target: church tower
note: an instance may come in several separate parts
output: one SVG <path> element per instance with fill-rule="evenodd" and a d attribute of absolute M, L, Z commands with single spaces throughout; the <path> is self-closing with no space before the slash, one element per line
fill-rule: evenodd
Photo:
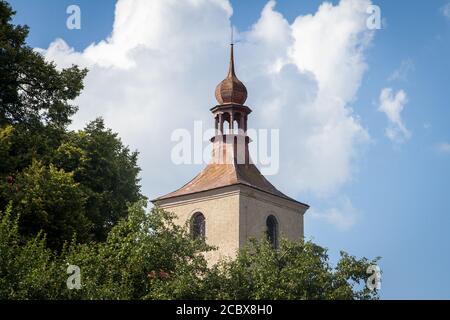
<path fill-rule="evenodd" d="M 303 236 L 303 217 L 309 206 L 291 198 L 276 189 L 260 172 L 250 159 L 248 146 L 251 141 L 247 134 L 247 121 L 252 110 L 244 104 L 247 98 L 247 88 L 235 75 L 234 48 L 231 43 L 229 69 L 226 78 L 216 86 L 215 94 L 218 104 L 211 109 L 215 124 L 215 136 L 210 139 L 213 146 L 211 161 L 196 177 L 179 189 L 152 201 L 163 209 L 176 214 L 178 223 L 182 225 L 188 222 L 192 236 L 202 238 L 209 244 L 219 248 L 207 254 L 208 261 L 213 264 L 223 257 L 234 257 L 239 249 L 252 237 L 259 238 L 265 236 L 277 248 L 280 237 L 285 237 L 291 240 L 300 240 Z"/>

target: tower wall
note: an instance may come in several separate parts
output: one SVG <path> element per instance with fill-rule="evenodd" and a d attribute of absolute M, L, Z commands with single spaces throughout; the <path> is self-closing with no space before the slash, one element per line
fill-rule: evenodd
<path fill-rule="evenodd" d="M 195 213 L 200 212 L 205 216 L 205 234 L 207 244 L 218 247 L 218 250 L 206 253 L 206 257 L 209 263 L 213 264 L 225 257 L 234 258 L 239 248 L 243 247 L 249 238 L 260 238 L 264 236 L 267 229 L 266 222 L 268 216 L 273 215 L 278 221 L 279 239 L 284 237 L 294 241 L 303 238 L 303 216 L 307 207 L 298 204 L 243 185 L 235 185 L 224 188 L 178 197 L 174 199 L 163 200 L 158 204 L 161 208 L 169 212 L 173 212 L 177 217 L 176 221 L 178 225 L 189 227 L 189 222 Z"/>
<path fill-rule="evenodd" d="M 249 238 L 259 238 L 264 237 L 267 229 L 266 222 L 269 215 L 273 215 L 277 219 L 279 233 L 278 238 L 286 238 L 293 241 L 297 241 L 303 238 L 304 234 L 304 214 L 307 208 L 298 204 L 268 194 L 264 192 L 243 186 L 240 195 L 240 238 L 239 242 L 241 247 L 246 243 Z"/>
<path fill-rule="evenodd" d="M 240 205 L 239 196 L 239 190 L 237 186 L 230 186 L 219 191 L 213 190 L 201 193 L 201 195 L 198 194 L 186 195 L 175 200 L 159 202 L 160 207 L 166 211 L 175 213 L 177 217 L 177 223 L 183 226 L 187 224 L 196 212 L 201 212 L 205 217 L 205 229 L 206 243 L 210 245 L 218 247 L 220 249 L 206 253 L 206 258 L 210 264 L 216 263 L 220 258 L 227 257 L 234 258 L 239 247 L 239 209 Z"/>

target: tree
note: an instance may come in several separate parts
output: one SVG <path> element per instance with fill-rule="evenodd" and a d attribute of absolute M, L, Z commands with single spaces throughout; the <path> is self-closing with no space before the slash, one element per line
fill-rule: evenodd
<path fill-rule="evenodd" d="M 175 224 L 173 215 L 155 208 L 150 212 L 146 212 L 144 208 L 145 202 L 141 201 L 130 207 L 128 217 L 120 221 L 110 232 L 106 242 L 94 244 L 80 244 L 69 248 L 64 256 L 64 261 L 79 266 L 83 275 L 82 289 L 76 292 L 70 292 L 72 298 L 93 299 L 148 299 L 169 298 L 175 296 L 181 290 L 186 295 L 187 288 L 178 286 L 169 286 L 188 276 L 195 280 L 189 284 L 197 287 L 201 282 L 201 276 L 207 274 L 207 262 L 200 253 L 211 248 L 201 242 L 192 240 L 185 229 Z M 170 287 L 174 289 L 169 296 L 165 295 L 165 288 Z"/>
<path fill-rule="evenodd" d="M 41 234 L 27 241 L 23 241 L 20 236 L 18 231 L 19 225 L 18 221 L 19 216 L 12 214 L 12 206 L 9 205 L 5 212 L 0 212 L 0 300 L 9 299 L 56 299 L 60 296 L 63 289 L 63 280 L 65 276 L 64 271 L 58 263 L 52 251 L 46 247 L 45 241 L 45 237 Z"/>
<path fill-rule="evenodd" d="M 4 173 L 9 172 L 11 168 L 15 167 L 15 160 L 11 157 L 9 157 L 10 152 L 12 143 L 12 137 L 14 133 L 14 129 L 12 125 L 8 125 L 0 128 L 0 159 L 3 159 L 0 163 L 0 172 Z"/>
<path fill-rule="evenodd" d="M 71 103 L 80 93 L 83 88 L 83 80 L 87 71 L 76 66 L 66 69 L 58 70 L 53 63 L 46 62 L 43 56 L 25 44 L 29 27 L 12 25 L 11 20 L 15 13 L 5 1 L 0 0 L 0 155 L 2 159 L 0 166 L 0 208 L 3 209 L 12 200 L 31 199 L 35 196 L 25 192 L 35 192 L 34 188 L 21 188 L 19 194 L 10 191 L 19 187 L 18 181 L 26 176 L 23 172 L 36 161 L 44 168 L 49 169 L 47 173 L 53 177 L 62 170 L 76 183 L 77 200 L 81 191 L 83 200 L 79 206 L 68 206 L 65 210 L 76 210 L 63 213 L 54 207 L 55 203 L 40 203 L 41 208 L 55 219 L 63 221 L 69 217 L 84 217 L 88 219 L 90 230 L 68 228 L 50 231 L 46 219 L 36 219 L 33 225 L 25 219 L 30 218 L 30 212 L 22 212 L 21 218 L 26 226 L 19 228 L 25 237 L 34 236 L 41 229 L 48 233 L 48 242 L 53 247 L 61 247 L 63 242 L 72 238 L 68 231 L 77 231 L 77 240 L 83 242 L 94 239 L 104 241 L 112 227 L 121 218 L 127 215 L 127 205 L 138 201 L 141 197 L 138 175 L 140 169 L 137 165 L 137 152 L 131 152 L 111 130 L 106 129 L 102 119 L 97 119 L 86 126 L 84 130 L 76 132 L 66 130 L 77 107 Z M 32 210 L 18 203 L 15 210 Z M 52 195 L 42 195 L 43 201 L 52 201 Z"/>
<path fill-rule="evenodd" d="M 50 248 L 56 249 L 60 249 L 64 241 L 72 239 L 75 233 L 80 238 L 84 240 L 88 238 L 91 227 L 91 223 L 85 215 L 84 208 L 86 198 L 78 183 L 73 180 L 73 173 L 68 173 L 51 165 L 47 166 L 35 160 L 31 165 L 18 175 L 14 183 L 8 186 L 8 192 L 16 211 L 20 214 L 20 232 L 28 238 L 36 236 L 39 232 L 43 231 L 47 236 L 47 242 Z"/>
<path fill-rule="evenodd" d="M 112 227 L 122 218 L 126 216 L 128 211 L 128 205 L 136 202 L 141 198 L 138 174 L 140 170 L 137 164 L 137 152 L 130 152 L 129 148 L 125 147 L 115 133 L 105 127 L 103 120 L 99 118 L 88 124 L 84 130 L 77 132 L 70 132 L 56 151 L 53 163 L 68 172 L 73 172 L 75 181 L 79 183 L 86 196 L 85 214 L 93 224 L 92 234 L 96 240 L 104 241 Z"/>
<path fill-rule="evenodd" d="M 3 209 L 10 200 L 31 199 L 35 196 L 26 192 L 34 192 L 32 188 L 25 188 L 21 183 L 34 184 L 29 180 L 24 181 L 24 177 L 30 177 L 30 173 L 23 173 L 31 168 L 36 169 L 33 165 L 33 160 L 39 163 L 41 167 L 54 168 L 48 172 L 39 171 L 32 176 L 40 182 L 44 183 L 43 177 L 37 178 L 38 174 L 49 174 L 52 178 L 56 172 L 64 172 L 76 185 L 77 195 L 73 200 L 82 199 L 79 206 L 69 206 L 64 209 L 76 211 L 66 211 L 65 215 L 76 217 L 82 215 L 89 220 L 90 229 L 88 232 L 77 230 L 77 239 L 82 242 L 93 240 L 104 241 L 112 227 L 123 217 L 127 215 L 127 206 L 142 198 L 138 176 L 140 169 L 137 164 L 137 152 L 131 152 L 110 129 L 106 129 L 102 119 L 97 119 L 86 126 L 85 130 L 65 132 L 61 137 L 59 146 L 49 146 L 41 136 L 31 136 L 18 129 L 16 125 L 8 125 L 0 129 L 0 156 L 6 160 L 0 163 L 0 170 L 3 174 L 0 183 L 0 204 Z M 23 212 L 22 217 L 23 221 L 27 226 L 19 229 L 26 235 L 36 235 L 40 229 L 49 232 L 48 226 L 43 219 L 35 219 L 34 228 L 30 228 L 29 213 Z M 21 145 L 27 145 L 27 140 L 38 140 L 35 146 L 47 150 L 41 154 L 22 149 Z M 53 244 L 53 236 L 54 232 L 48 233 L 49 241 L 53 247 L 61 247 L 63 242 L 72 238 L 72 234 L 68 234 L 66 230 L 59 233 L 65 237 L 60 238 L 60 244 Z M 46 206 L 48 213 L 55 217 L 63 212 L 53 207 L 54 203 L 40 203 Z M 50 201 L 52 194 L 42 194 L 42 201 Z M 23 210 L 25 206 L 19 205 L 15 210 Z M 20 190 L 19 194 L 11 190 Z M 54 181 L 54 189 L 58 184 Z M 28 166 L 20 168 L 29 162 Z"/>
<path fill-rule="evenodd" d="M 43 56 L 35 51 L 26 44 L 26 39 L 28 32 L 28 26 L 12 25 L 11 20 L 15 13 L 6 1 L 0 0 L 0 137 L 0 149 L 2 153 L 2 164 L 0 168 L 0 183 L 4 183 L 9 180 L 13 180 L 16 174 L 31 164 L 34 158 L 48 164 L 53 152 L 61 143 L 61 139 L 72 116 L 78 108 L 70 103 L 77 97 L 83 88 L 83 80 L 87 71 L 74 66 L 68 69 L 58 70 L 53 63 L 46 62 Z M 4 208 L 9 201 L 0 194 L 0 207 Z"/>
<path fill-rule="evenodd" d="M 12 17 L 15 13 L 6 1 L 0 0 L 0 126 L 7 124 L 20 124 L 31 130 L 44 125 L 48 125 L 58 128 L 63 128 L 70 123 L 70 117 L 76 112 L 77 107 L 68 103 L 78 96 L 83 87 L 82 81 L 86 74 L 86 70 L 81 70 L 76 66 L 58 71 L 53 63 L 46 62 L 42 56 L 25 44 L 28 33 L 28 26 L 14 26 L 11 22 Z"/>
<path fill-rule="evenodd" d="M 175 224 L 173 215 L 157 208 L 146 213 L 144 201 L 139 201 L 130 207 L 128 216 L 114 226 L 105 242 L 80 244 L 75 241 L 66 244 L 59 254 L 55 254 L 45 246 L 45 236 L 41 233 L 26 242 L 18 235 L 18 214 L 12 214 L 11 205 L 4 215 L 0 214 L 0 298 L 13 299 L 221 299 L 377 299 L 377 293 L 362 286 L 367 279 L 366 269 L 370 265 L 375 264 L 377 260 L 358 259 L 343 253 L 335 268 L 331 266 L 325 249 L 310 242 L 294 242 L 283 240 L 276 251 L 267 241 L 252 240 L 234 259 L 223 260 L 215 266 L 209 268 L 203 254 L 214 249 L 200 240 L 193 240 L 187 228 Z M 68 264 L 79 266 L 81 273 L 81 290 L 69 290 L 66 286 Z"/>
<path fill-rule="evenodd" d="M 128 217 L 121 220 L 111 231 L 106 242 L 83 244 L 73 241 L 66 243 L 60 253 L 56 254 L 45 246 L 46 238 L 43 232 L 25 242 L 19 234 L 19 216 L 10 204 L 4 213 L 0 213 L 0 299 L 155 299 L 189 295 L 195 297 L 201 287 L 201 280 L 208 271 L 207 264 L 201 252 L 212 249 L 200 241 L 193 241 L 185 229 L 175 224 L 173 215 L 156 208 L 146 213 L 144 200 L 130 206 Z M 69 290 L 66 285 L 68 264 L 79 266 L 81 271 L 81 290 Z"/>
<path fill-rule="evenodd" d="M 106 242 L 94 246 L 81 244 L 75 247 L 65 258 L 67 263 L 79 265 L 83 273 L 83 289 L 75 293 L 81 299 L 259 299 L 378 299 L 378 291 L 371 291 L 364 285 L 368 277 L 367 268 L 378 260 L 358 259 L 343 252 L 335 268 L 330 264 L 326 249 L 310 242 L 283 240 L 276 251 L 266 240 L 251 240 L 238 254 L 236 258 L 223 260 L 213 267 L 208 266 L 204 256 L 205 252 L 215 249 L 200 240 L 193 240 L 187 228 L 174 224 L 174 216 L 156 207 L 146 215 L 142 202 L 131 207 L 128 218 L 120 222 L 111 231 Z"/>
<path fill-rule="evenodd" d="M 378 258 L 371 261 L 365 258 L 359 260 L 341 251 L 341 258 L 334 269 L 330 264 L 326 249 L 311 242 L 294 242 L 286 240 L 282 241 L 279 249 L 275 250 L 266 240 L 260 241 L 252 240 L 244 249 L 240 251 L 235 260 L 223 261 L 214 267 L 205 282 L 206 297 L 224 299 L 314 299 L 326 300 L 331 299 L 377 299 L 377 291 L 371 291 L 365 286 L 365 282 L 368 277 L 365 270 L 371 265 L 376 264 Z"/>

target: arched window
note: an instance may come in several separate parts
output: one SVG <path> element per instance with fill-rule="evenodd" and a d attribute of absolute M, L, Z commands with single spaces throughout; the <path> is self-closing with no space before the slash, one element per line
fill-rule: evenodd
<path fill-rule="evenodd" d="M 204 240 L 205 238 L 205 219 L 204 215 L 200 212 L 196 212 L 193 216 L 191 220 L 191 234 L 194 240 L 195 239 L 199 239 Z"/>
<path fill-rule="evenodd" d="M 267 236 L 268 240 L 274 249 L 278 248 L 278 223 L 276 219 L 273 215 L 269 215 L 266 221 L 267 231 Z"/>
<path fill-rule="evenodd" d="M 239 132 L 239 124 L 238 120 L 234 120 L 233 123 L 233 132 L 231 133 L 235 134 L 238 134 Z"/>
<path fill-rule="evenodd" d="M 225 120 L 224 121 L 223 130 L 224 132 L 222 133 L 226 134 L 230 134 L 231 132 L 231 125 L 229 120 L 227 119 Z"/>

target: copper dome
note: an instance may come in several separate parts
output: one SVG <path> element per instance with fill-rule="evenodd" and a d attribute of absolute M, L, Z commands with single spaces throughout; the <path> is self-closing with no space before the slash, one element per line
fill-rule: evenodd
<path fill-rule="evenodd" d="M 223 104 L 232 103 L 239 104 L 243 105 L 247 98 L 247 90 L 245 86 L 237 77 L 235 73 L 234 65 L 234 61 L 233 44 L 231 44 L 231 50 L 229 71 L 227 77 L 221 82 L 217 86 L 215 92 L 215 96 L 219 104 Z"/>

